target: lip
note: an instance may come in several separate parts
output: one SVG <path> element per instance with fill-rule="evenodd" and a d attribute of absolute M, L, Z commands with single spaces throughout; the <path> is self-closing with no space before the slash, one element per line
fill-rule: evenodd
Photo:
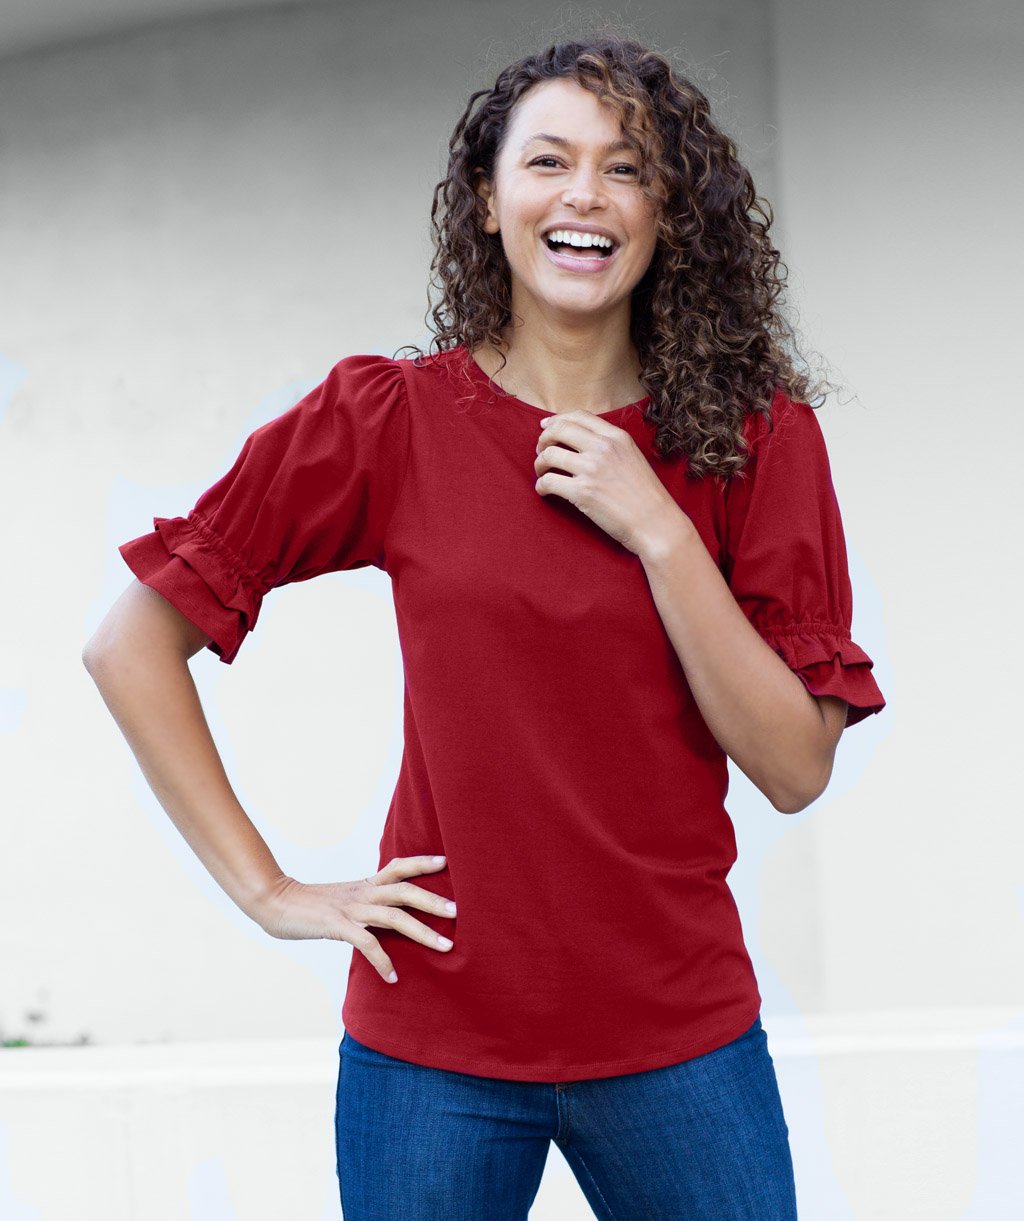
<path fill-rule="evenodd" d="M 617 258 L 621 247 L 617 244 L 610 255 L 604 258 L 598 258 L 583 256 L 575 256 L 553 251 L 547 242 L 546 238 L 541 237 L 540 242 L 549 261 L 562 270 L 584 274 L 596 274 L 605 271 Z"/>

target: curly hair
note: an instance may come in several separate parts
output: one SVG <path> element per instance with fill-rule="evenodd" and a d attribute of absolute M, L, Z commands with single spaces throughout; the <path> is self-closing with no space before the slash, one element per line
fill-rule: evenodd
<path fill-rule="evenodd" d="M 688 476 L 729 478 L 741 471 L 748 458 L 742 426 L 750 411 L 761 411 L 771 427 L 771 404 L 777 388 L 801 403 L 822 395 L 821 385 L 796 369 L 796 331 L 779 306 L 786 269 L 767 234 L 774 218 L 769 203 L 757 195 L 750 173 L 738 160 L 736 144 L 712 121 L 708 97 L 661 54 L 612 30 L 550 45 L 503 68 L 492 88 L 474 91 L 450 138 L 447 173 L 434 189 L 430 220 L 434 249 L 430 282 L 441 298 L 430 310 L 433 349 L 440 353 L 462 344 L 472 351 L 485 342 L 500 352 L 512 319 L 510 270 L 498 235 L 484 232 L 476 183 L 480 169 L 491 180 L 517 103 L 533 85 L 556 78 L 572 78 L 618 112 L 624 138 L 641 158 L 638 185 L 657 212 L 657 244 L 650 266 L 632 294 L 630 333 L 640 360 L 640 380 L 650 398 L 645 417 L 655 426 L 655 448 L 663 458 L 685 453 Z"/>

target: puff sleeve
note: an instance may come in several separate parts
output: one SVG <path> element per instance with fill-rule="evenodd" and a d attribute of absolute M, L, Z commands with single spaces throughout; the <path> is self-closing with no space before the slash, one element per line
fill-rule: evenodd
<path fill-rule="evenodd" d="M 119 552 L 138 579 L 159 592 L 212 639 L 208 647 L 229 665 L 256 624 L 264 595 L 272 588 L 329 572 L 372 565 L 385 568 L 385 535 L 400 492 L 406 464 L 409 436 L 404 377 L 399 362 L 378 355 L 356 355 L 338 361 L 324 380 L 291 408 L 255 430 L 244 443 L 231 468 L 200 496 L 186 516 L 153 518 L 154 530 L 119 546 Z"/>
<path fill-rule="evenodd" d="M 847 727 L 882 709 L 886 703 L 871 672 L 874 661 L 851 638 L 853 604 L 844 533 L 823 434 L 814 411 L 807 403 L 794 402 L 778 391 L 772 405 L 772 425 L 759 413 L 751 413 L 745 425 L 750 451 L 743 479 L 731 478 L 726 489 L 726 533 L 724 574 L 742 610 L 761 636 L 801 679 L 811 694 L 836 696 L 848 702 Z"/>

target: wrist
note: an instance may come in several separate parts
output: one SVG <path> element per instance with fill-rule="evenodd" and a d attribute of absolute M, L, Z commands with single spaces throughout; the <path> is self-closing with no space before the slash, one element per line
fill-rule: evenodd
<path fill-rule="evenodd" d="M 646 570 L 672 560 L 691 546 L 695 540 L 699 541 L 699 535 L 689 516 L 673 502 L 671 508 L 650 524 L 643 536 L 637 553 Z"/>
<path fill-rule="evenodd" d="M 238 904 L 242 911 L 258 924 L 265 928 L 281 896 L 294 882 L 293 878 L 282 872 L 251 886 Z"/>

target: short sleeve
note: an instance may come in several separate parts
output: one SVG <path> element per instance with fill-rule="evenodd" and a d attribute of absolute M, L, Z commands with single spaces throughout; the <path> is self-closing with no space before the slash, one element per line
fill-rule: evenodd
<path fill-rule="evenodd" d="M 154 530 L 119 546 L 119 552 L 139 580 L 158 591 L 211 638 L 210 649 L 231 664 L 248 632 L 255 627 L 264 595 L 272 588 L 330 572 L 372 565 L 386 568 L 386 533 L 399 496 L 407 462 L 409 431 L 404 377 L 399 361 L 376 355 L 356 355 L 338 361 L 324 380 L 292 407 L 251 433 L 230 469 L 200 496 L 186 516 L 153 518 Z"/>
<path fill-rule="evenodd" d="M 745 425 L 750 452 L 742 479 L 732 478 L 726 486 L 726 533 L 724 573 L 737 602 L 759 634 L 801 679 L 811 694 L 835 696 L 848 702 L 847 727 L 882 709 L 886 703 L 872 674 L 873 660 L 851 638 L 853 603 L 844 532 L 823 435 L 814 410 L 807 404 L 792 401 L 779 391 L 773 400 L 771 425 L 761 413 L 751 413 Z"/>

